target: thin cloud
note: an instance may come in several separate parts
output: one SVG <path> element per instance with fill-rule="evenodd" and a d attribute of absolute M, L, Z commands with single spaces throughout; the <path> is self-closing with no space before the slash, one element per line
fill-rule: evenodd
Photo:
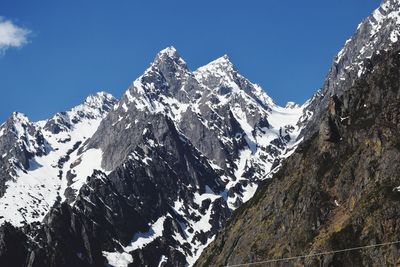
<path fill-rule="evenodd" d="M 28 37 L 30 33 L 30 30 L 20 27 L 14 24 L 12 21 L 4 19 L 3 17 L 0 17 L 0 54 L 3 54 L 7 49 L 12 48 L 19 48 L 25 45 L 28 41 Z"/>

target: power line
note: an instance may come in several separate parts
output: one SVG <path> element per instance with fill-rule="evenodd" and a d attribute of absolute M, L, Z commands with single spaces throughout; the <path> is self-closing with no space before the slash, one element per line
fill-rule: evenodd
<path fill-rule="evenodd" d="M 329 251 L 323 252 L 304 255 L 290 257 L 277 259 L 272 259 L 263 261 L 248 263 L 230 265 L 224 266 L 227 267 L 233 267 L 248 266 L 261 264 L 268 263 L 274 263 L 284 261 L 289 261 L 293 260 L 319 256 L 339 253 L 357 250 L 365 249 L 384 246 L 395 244 L 399 244 L 400 240 L 396 241 L 369 245 L 356 247 L 338 250 Z"/>

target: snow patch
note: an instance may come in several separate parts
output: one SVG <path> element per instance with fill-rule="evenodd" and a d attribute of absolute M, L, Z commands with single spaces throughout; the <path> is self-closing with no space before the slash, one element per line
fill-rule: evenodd
<path fill-rule="evenodd" d="M 104 257 L 106 257 L 108 264 L 114 267 L 125 267 L 129 265 L 131 263 L 133 263 L 133 256 L 126 252 L 109 252 L 103 251 L 102 253 Z"/>
<path fill-rule="evenodd" d="M 124 267 L 133 262 L 132 256 L 128 253 L 137 249 L 143 248 L 154 240 L 158 237 L 162 236 L 164 228 L 164 222 L 167 216 L 162 216 L 153 223 L 150 227 L 149 231 L 145 232 L 140 232 L 135 234 L 130 245 L 123 247 L 124 252 L 111 252 L 103 251 L 103 255 L 107 258 L 108 262 L 113 266 Z"/>

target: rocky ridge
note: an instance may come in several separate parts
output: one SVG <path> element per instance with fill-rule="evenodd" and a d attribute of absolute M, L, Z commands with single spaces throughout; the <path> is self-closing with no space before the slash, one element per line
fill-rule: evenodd
<path fill-rule="evenodd" d="M 300 135 L 306 139 L 285 162 L 279 172 L 261 186 L 253 198 L 236 210 L 224 229 L 219 233 L 197 262 L 195 266 L 220 266 L 272 261 L 278 266 L 365 266 L 398 265 L 398 245 L 384 246 L 285 261 L 279 259 L 316 253 L 397 241 L 399 234 L 398 227 L 400 214 L 397 208 L 399 203 L 398 189 L 399 157 L 398 137 L 400 84 L 398 31 L 400 6 L 398 1 L 383 1 L 381 6 L 360 24 L 355 34 L 346 44 L 335 60 L 326 80 L 323 90 L 315 95 L 308 108 L 314 112 L 313 118 Z"/>
<path fill-rule="evenodd" d="M 48 121 L 32 122 L 24 115 L 20 113 L 13 113 L 6 123 L 0 125 L 0 150 L 5 152 L 0 159 L 2 163 L 0 181 L 1 192 L 0 205 L 4 211 L 0 214 L 0 223 L 7 221 L 17 226 L 33 222 L 41 221 L 58 197 L 64 197 L 63 193 L 69 182 L 67 173 L 68 165 L 75 157 L 74 153 L 84 141 L 93 134 L 101 120 L 113 106 L 116 102 L 115 98 L 108 94 L 101 92 L 87 98 L 83 103 L 66 112 L 58 113 Z M 78 170 L 82 176 L 90 175 L 94 168 L 90 165 L 85 169 Z"/>
<path fill-rule="evenodd" d="M 397 0 L 383 0 L 380 6 L 368 17 L 363 20 L 358 26 L 354 34 L 346 42 L 335 58 L 328 72 L 323 85 L 321 89 L 317 91 L 310 100 L 310 104 L 307 109 L 314 114 L 314 119 L 304 128 L 300 137 L 311 137 L 314 132 L 317 131 L 322 118 L 321 116 L 328 105 L 330 97 L 332 94 L 342 95 L 345 90 L 354 85 L 361 75 L 371 67 L 371 57 L 382 52 L 391 50 L 397 46 L 398 39 L 400 35 L 400 2 Z"/>

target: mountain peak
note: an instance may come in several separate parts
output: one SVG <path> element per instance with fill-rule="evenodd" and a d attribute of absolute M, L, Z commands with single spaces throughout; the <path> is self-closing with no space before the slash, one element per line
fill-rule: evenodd
<path fill-rule="evenodd" d="M 26 123 L 30 122 L 28 117 L 24 114 L 19 112 L 13 112 L 9 118 L 9 121 L 22 123 Z"/>
<path fill-rule="evenodd" d="M 74 117 L 78 115 L 78 113 L 81 118 L 83 115 L 91 117 L 102 117 L 102 114 L 109 111 L 117 102 L 117 99 L 110 94 L 102 91 L 90 95 L 86 98 L 82 104 L 76 106 L 69 111 L 65 112 L 71 117 Z"/>
<path fill-rule="evenodd" d="M 186 62 L 185 62 L 177 51 L 175 47 L 171 46 L 170 46 L 158 52 L 152 65 L 156 65 L 162 69 L 163 69 L 167 66 L 178 66 L 182 68 L 187 69 L 187 67 Z"/>
<path fill-rule="evenodd" d="M 231 72 L 236 70 L 235 66 L 233 64 L 230 60 L 229 56 L 226 54 L 223 55 L 223 56 L 216 59 L 201 67 L 196 70 L 196 72 L 213 71 L 218 70 L 222 70 L 225 72 Z"/>
<path fill-rule="evenodd" d="M 372 57 L 371 56 L 381 50 L 385 50 L 397 42 L 400 36 L 400 0 L 384 0 L 379 7 L 372 12 L 372 14 L 359 24 L 355 33 L 349 40 L 347 40 L 344 46 L 335 58 L 335 64 L 338 64 L 342 62 L 347 65 L 360 65 L 353 62 L 346 62 L 352 59 L 358 63 L 361 63 L 363 59 Z M 359 76 L 362 74 L 363 70 L 359 70 Z M 363 69 L 362 65 L 359 69 Z"/>
<path fill-rule="evenodd" d="M 105 104 L 117 103 L 116 102 L 117 100 L 110 94 L 106 92 L 102 91 L 101 91 L 91 95 L 90 95 L 85 99 L 84 104 L 88 106 L 96 108 L 100 108 Z"/>
<path fill-rule="evenodd" d="M 232 64 L 228 55 L 226 54 L 225 53 L 222 57 L 218 58 L 215 60 L 213 61 L 216 62 L 224 63 L 228 64 Z"/>
<path fill-rule="evenodd" d="M 114 106 L 118 101 L 111 94 L 101 91 L 87 97 L 84 102 L 74 107 L 68 111 L 56 113 L 53 117 L 48 120 L 42 121 L 38 123 L 45 129 L 50 131 L 55 134 L 59 133 L 61 131 L 66 131 L 71 130 L 72 125 L 79 123 L 86 119 L 89 120 L 99 120 L 105 116 Z"/>
<path fill-rule="evenodd" d="M 177 51 L 175 47 L 174 46 L 171 46 L 167 47 L 161 50 L 158 54 L 159 55 L 168 55 L 169 57 L 173 57 L 177 55 Z"/>

